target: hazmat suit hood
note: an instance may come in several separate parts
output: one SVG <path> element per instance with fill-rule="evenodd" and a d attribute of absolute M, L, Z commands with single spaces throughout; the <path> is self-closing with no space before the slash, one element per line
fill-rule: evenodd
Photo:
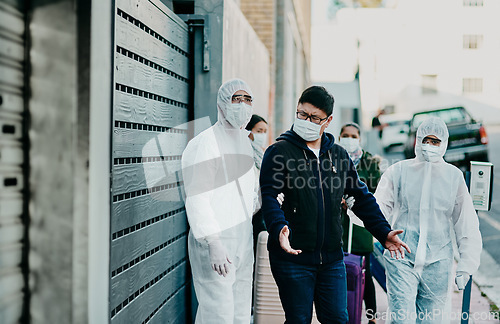
<path fill-rule="evenodd" d="M 235 129 L 228 120 L 228 112 L 231 106 L 232 102 L 232 97 L 237 91 L 242 90 L 248 93 L 253 98 L 253 94 L 248 84 L 244 81 L 240 79 L 231 79 L 222 84 L 218 91 L 217 100 L 218 118 L 218 122 L 227 129 Z M 243 125 L 240 129 L 245 127 L 251 119 L 252 113 L 251 108 L 247 114 L 247 118 Z M 244 130 L 244 133 L 248 134 L 248 131 Z"/>
<path fill-rule="evenodd" d="M 431 117 L 423 122 L 417 129 L 415 146 L 415 150 L 416 158 L 420 161 L 426 161 L 423 155 L 422 150 L 422 143 L 423 139 L 427 136 L 432 135 L 436 136 L 441 142 L 439 149 L 439 154 L 441 158 L 439 162 L 444 162 L 443 158 L 445 154 L 448 144 L 449 133 L 446 125 L 442 119 L 435 117 Z"/>

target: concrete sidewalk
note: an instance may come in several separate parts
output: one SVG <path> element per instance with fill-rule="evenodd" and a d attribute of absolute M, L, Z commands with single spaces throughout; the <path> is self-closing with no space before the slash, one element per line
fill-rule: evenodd
<path fill-rule="evenodd" d="M 499 264 L 500 260 L 496 260 L 483 248 L 481 255 L 479 271 L 474 275 L 474 280 L 479 287 L 482 292 L 487 295 L 490 300 L 500 308 L 500 268 Z M 480 217 L 484 217 L 485 214 L 480 212 Z"/>
<path fill-rule="evenodd" d="M 497 312 L 497 318 L 495 318 L 495 314 L 490 313 L 493 302 L 488 299 L 487 297 L 482 294 L 477 284 L 474 281 L 472 288 L 469 323 L 479 324 L 494 323 L 500 323 Z M 379 284 L 375 281 L 377 296 L 377 312 L 381 316 L 377 321 L 378 324 L 382 324 L 387 323 L 382 316 L 386 316 L 387 312 L 388 303 L 386 294 Z M 456 324 L 461 323 L 459 317 L 461 313 L 463 293 L 458 291 L 455 285 L 453 286 L 452 307 L 452 319 L 455 315 L 456 318 L 449 323 Z M 365 316 L 362 322 L 363 324 L 368 322 Z"/>

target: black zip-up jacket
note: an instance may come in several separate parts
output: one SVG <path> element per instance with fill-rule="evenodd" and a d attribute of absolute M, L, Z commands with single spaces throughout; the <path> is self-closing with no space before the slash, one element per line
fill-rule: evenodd
<path fill-rule="evenodd" d="M 317 264 L 337 261 L 343 258 L 342 244 L 341 199 L 344 194 L 355 197 L 355 203 L 352 210 L 364 223 L 366 227 L 383 245 L 391 228 L 379 208 L 374 197 L 368 190 L 365 184 L 359 180 L 355 167 L 348 154 L 342 147 L 334 143 L 334 136 L 326 132 L 322 136 L 319 160 L 307 146 L 305 141 L 291 129 L 278 137 L 277 142 L 266 150 L 262 163 L 260 178 L 262 201 L 262 212 L 270 237 L 268 241 L 268 249 L 273 256 L 304 264 Z M 291 248 L 303 250 L 299 255 L 287 254 L 279 244 L 279 233 L 285 224 L 289 227 Z M 286 196 L 281 207 L 276 198 L 281 191 Z"/>

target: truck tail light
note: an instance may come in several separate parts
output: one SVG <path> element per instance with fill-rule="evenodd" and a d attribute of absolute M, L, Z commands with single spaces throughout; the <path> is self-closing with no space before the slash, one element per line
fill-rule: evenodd
<path fill-rule="evenodd" d="M 481 126 L 479 130 L 480 137 L 481 139 L 481 143 L 485 145 L 488 144 L 488 137 L 485 129 L 484 126 Z"/>

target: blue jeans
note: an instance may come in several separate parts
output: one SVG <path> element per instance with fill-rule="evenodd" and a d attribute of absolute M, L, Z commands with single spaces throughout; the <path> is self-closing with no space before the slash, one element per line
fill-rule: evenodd
<path fill-rule="evenodd" d="M 347 303 L 347 289 L 345 265 L 343 260 L 321 265 L 304 265 L 289 261 L 270 255 L 270 263 L 273 276 L 277 284 L 282 305 L 285 313 L 286 323 L 292 324 L 297 323 L 303 324 L 311 322 L 313 302 L 316 308 L 317 319 L 322 323 L 333 323 L 344 324 L 348 322 Z"/>

